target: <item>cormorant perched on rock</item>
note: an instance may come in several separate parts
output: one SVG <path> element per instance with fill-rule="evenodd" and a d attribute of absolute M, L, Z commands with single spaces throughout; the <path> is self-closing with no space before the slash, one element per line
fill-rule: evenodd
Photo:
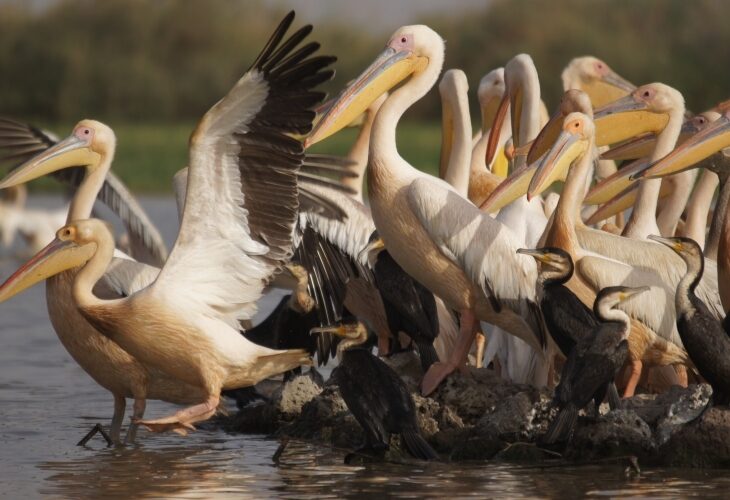
<path fill-rule="evenodd" d="M 433 344 L 439 332 L 439 325 L 435 297 L 431 292 L 405 272 L 384 247 L 375 230 L 370 237 L 370 243 L 367 248 L 369 262 L 372 266 L 376 284 L 383 300 L 389 329 L 395 337 L 395 342 L 398 343 L 398 332 L 403 332 L 409 336 L 417 347 L 424 373 L 435 362 L 439 360 Z"/>
<path fill-rule="evenodd" d="M 592 311 L 572 292 L 564 284 L 573 277 L 574 265 L 569 253 L 559 248 L 551 247 L 545 247 L 536 249 L 518 249 L 517 253 L 529 255 L 541 263 L 538 279 L 542 286 L 542 293 L 540 299 L 540 305 L 549 332 L 564 356 L 568 357 L 570 353 L 578 341 L 586 337 L 599 323 Z"/>
<path fill-rule="evenodd" d="M 677 316 L 677 327 L 684 346 L 691 359 L 701 376 L 706 379 L 713 389 L 712 401 L 716 404 L 723 405 L 730 404 L 730 338 L 720 322 L 712 314 L 704 302 L 695 295 L 695 290 L 704 272 L 704 258 L 701 248 L 694 240 L 684 237 L 667 238 L 656 236 L 648 236 L 653 240 L 663 244 L 675 251 L 686 263 L 687 271 L 678 284 L 675 297 Z"/>
<path fill-rule="evenodd" d="M 532 256 L 541 263 L 538 279 L 542 286 L 542 292 L 540 298 L 540 305 L 549 333 L 565 357 L 569 357 L 577 342 L 589 336 L 599 323 L 594 314 L 574 293 L 564 285 L 573 276 L 574 264 L 569 253 L 562 249 L 554 247 L 546 247 L 535 249 L 518 249 L 518 253 Z M 616 409 L 621 404 L 614 382 L 610 382 L 608 390 L 608 401 L 611 409 Z M 566 374 L 562 373 L 561 378 L 565 378 Z"/>
<path fill-rule="evenodd" d="M 600 322 L 588 336 L 578 342 L 570 354 L 563 371 L 563 376 L 556 390 L 554 401 L 560 408 L 560 413 L 552 423 L 544 439 L 546 444 L 567 440 L 570 436 L 577 420 L 578 411 L 594 400 L 597 410 L 606 393 L 609 386 L 626 360 L 628 352 L 627 340 L 630 330 L 630 320 L 627 314 L 614 307 L 620 303 L 639 293 L 646 291 L 650 287 L 633 288 L 618 286 L 605 288 L 598 293 L 594 305 L 594 313 Z"/>
<path fill-rule="evenodd" d="M 331 373 L 348 408 L 365 432 L 365 444 L 359 451 L 378 454 L 384 453 L 388 448 L 391 434 L 399 434 L 404 448 L 414 457 L 425 460 L 431 460 L 440 458 L 421 435 L 416 418 L 415 405 L 409 392 L 397 373 L 380 359 L 371 353 L 373 343 L 369 341 L 367 329 L 359 322 L 351 324 L 313 329 L 311 333 L 333 333 L 341 338 L 336 352 L 341 364 Z"/>

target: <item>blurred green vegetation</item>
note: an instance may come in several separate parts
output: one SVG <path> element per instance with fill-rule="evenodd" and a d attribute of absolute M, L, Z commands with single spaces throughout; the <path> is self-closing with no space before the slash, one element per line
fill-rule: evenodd
<path fill-rule="evenodd" d="M 0 0 L 0 114 L 34 122 L 65 124 L 54 129 L 64 136 L 78 119 L 89 117 L 108 122 L 119 134 L 119 156 L 115 167 L 134 189 L 167 190 L 172 173 L 186 163 L 186 141 L 195 121 L 243 74 L 285 11 L 260 1 L 88 0 L 63 0 L 41 3 Z M 637 84 L 660 80 L 682 91 L 690 109 L 703 110 L 730 96 L 730 32 L 726 25 L 730 15 L 730 2 L 719 0 L 491 0 L 482 11 L 412 20 L 429 24 L 447 40 L 446 68 L 463 68 L 472 87 L 472 105 L 476 113 L 475 89 L 481 76 L 522 51 L 531 54 L 539 71 L 544 98 L 550 108 L 556 103 L 561 91 L 560 71 L 573 57 L 590 54 L 602 58 L 623 76 Z M 387 37 L 370 33 L 367 25 L 343 24 L 333 19 L 317 23 L 312 38 L 322 43 L 322 52 L 338 55 L 337 76 L 326 88 L 333 93 L 358 74 L 382 48 Z M 404 156 L 420 167 L 435 168 L 440 140 L 437 122 L 441 110 L 435 90 L 408 113 L 398 137 Z M 327 141 L 319 149 L 334 153 L 347 151 L 353 132 Z M 294 24 L 310 22 L 304 1 Z"/>

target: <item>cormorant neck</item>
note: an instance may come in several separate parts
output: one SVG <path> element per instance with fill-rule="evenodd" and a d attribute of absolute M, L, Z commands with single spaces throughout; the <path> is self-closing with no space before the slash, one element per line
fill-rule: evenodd
<path fill-rule="evenodd" d="M 600 322 L 608 322 L 619 323 L 622 325 L 624 333 L 623 334 L 622 339 L 627 339 L 630 331 L 630 317 L 623 311 L 614 307 L 612 308 L 606 304 L 601 303 L 596 307 L 594 309 L 594 313 Z"/>
<path fill-rule="evenodd" d="M 548 269 L 541 271 L 540 276 L 544 286 L 551 286 L 564 284 L 572 278 L 574 271 L 574 266 L 572 259 L 566 262 L 567 270 L 552 269 Z"/>

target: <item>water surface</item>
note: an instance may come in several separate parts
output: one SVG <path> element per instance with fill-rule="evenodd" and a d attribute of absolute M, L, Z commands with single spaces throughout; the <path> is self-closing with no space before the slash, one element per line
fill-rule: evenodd
<path fill-rule="evenodd" d="M 491 463 L 343 466 L 344 451 L 292 441 L 276 465 L 271 459 L 280 443 L 265 436 L 232 435 L 211 424 L 184 438 L 174 435 L 154 435 L 141 430 L 136 447 L 109 450 L 98 436 L 83 448 L 74 445 L 97 421 L 108 426 L 113 410 L 112 396 L 94 383 L 65 352 L 48 322 L 43 286 L 37 286 L 0 306 L 0 493 L 10 498 L 31 498 L 46 495 L 56 498 L 203 498 L 236 496 L 262 498 L 333 498 L 369 495 L 415 498 L 441 496 L 455 498 L 472 496 L 513 498 L 632 497 L 636 498 L 723 497 L 730 487 L 725 471 L 643 470 L 640 478 L 628 476 L 620 465 L 561 468 L 539 468 Z M 178 221 L 172 199 L 143 199 L 143 203 L 169 243 L 174 240 Z M 6 252 L 0 256 L 0 279 L 4 280 L 21 262 Z M 150 400 L 146 416 L 161 416 L 173 410 L 174 406 Z M 59 198 L 35 198 L 32 203 L 48 206 L 60 204 Z M 267 306 L 277 301 L 269 298 Z"/>

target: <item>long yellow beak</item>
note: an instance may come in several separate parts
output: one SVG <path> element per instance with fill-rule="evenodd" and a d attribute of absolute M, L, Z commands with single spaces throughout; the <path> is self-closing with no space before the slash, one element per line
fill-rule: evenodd
<path fill-rule="evenodd" d="M 530 183 L 527 192 L 528 199 L 540 194 L 550 186 L 555 180 L 565 179 L 569 168 L 575 159 L 585 154 L 588 149 L 588 141 L 582 139 L 579 135 L 570 133 L 563 130 L 551 149 L 544 157 Z"/>
<path fill-rule="evenodd" d="M 537 164 L 529 165 L 514 171 L 503 181 L 498 186 L 480 206 L 480 210 L 490 213 L 494 213 L 526 193 L 531 180 L 537 169 Z"/>
<path fill-rule="evenodd" d="M 82 265 L 92 257 L 95 251 L 96 244 L 91 243 L 86 245 L 80 246 L 75 243 L 56 238 L 7 279 L 0 287 L 0 302 L 3 302 L 41 281 L 66 270 Z"/>
<path fill-rule="evenodd" d="M 604 204 L 585 221 L 585 224 L 590 225 L 596 224 L 601 221 L 623 212 L 628 209 L 634 206 L 637 198 L 640 184 L 635 182 Z M 672 191 L 672 187 L 666 183 L 662 183 L 660 189 L 659 198 L 661 199 L 669 195 Z"/>
<path fill-rule="evenodd" d="M 487 148 L 485 158 L 486 165 L 491 165 L 492 162 L 500 145 L 498 144 L 501 131 L 509 109 L 509 96 L 506 91 L 505 94 L 501 100 L 496 112 L 490 132 L 487 144 Z"/>
<path fill-rule="evenodd" d="M 588 95 L 594 108 L 600 108 L 629 94 L 635 90 L 637 87 L 612 71 L 599 79 L 593 80 L 582 86 L 582 90 Z"/>
<path fill-rule="evenodd" d="M 606 178 L 597 183 L 590 189 L 585 198 L 583 204 L 588 205 L 598 205 L 606 203 L 633 184 L 631 177 L 645 169 L 650 164 L 647 159 L 643 158 L 630 163 Z"/>
<path fill-rule="evenodd" d="M 679 146 L 673 151 L 647 169 L 635 176 L 635 178 L 657 178 L 698 167 L 699 162 L 730 146 L 730 112 L 722 116 Z"/>
<path fill-rule="evenodd" d="M 87 142 L 72 135 L 31 159 L 8 174 L 0 183 L 0 189 L 3 189 L 25 183 L 56 171 L 73 166 L 86 166 L 99 161 L 100 155 L 92 150 Z"/>
<path fill-rule="evenodd" d="M 627 139 L 648 133 L 659 133 L 664 129 L 670 117 L 667 113 L 655 113 L 648 110 L 646 103 L 639 101 L 632 95 L 627 95 L 597 110 L 594 115 L 594 122 L 596 129 L 596 145 L 600 146 L 619 143 Z"/>
<path fill-rule="evenodd" d="M 552 116 L 533 141 L 527 156 L 527 163 L 531 165 L 539 160 L 545 154 L 550 150 L 557 140 L 561 133 L 565 116 L 560 111 Z"/>
<path fill-rule="evenodd" d="M 375 60 L 353 83 L 344 90 L 317 124 L 312 132 L 305 140 L 306 148 L 334 134 L 347 126 L 368 108 L 377 98 L 414 73 L 422 71 L 428 63 L 428 58 L 416 55 L 412 50 L 397 50 L 389 46 Z"/>
<path fill-rule="evenodd" d="M 625 160 L 630 160 L 648 157 L 653 153 L 656 145 L 656 134 L 651 132 L 621 143 L 612 147 L 600 155 L 604 159 Z M 699 126 L 695 119 L 689 119 L 683 123 L 677 142 L 677 145 L 681 144 L 698 132 L 703 129 L 707 125 Z"/>

